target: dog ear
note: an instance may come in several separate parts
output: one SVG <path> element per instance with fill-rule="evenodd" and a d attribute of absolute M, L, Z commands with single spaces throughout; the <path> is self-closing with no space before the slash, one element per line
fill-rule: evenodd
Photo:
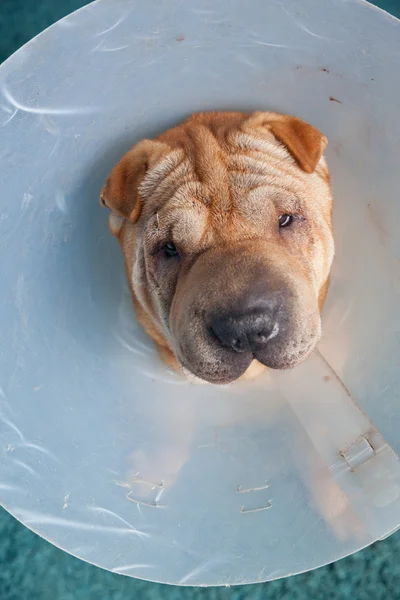
<path fill-rule="evenodd" d="M 100 203 L 126 219 L 136 223 L 141 214 L 142 204 L 139 191 L 139 187 L 147 170 L 154 165 L 169 149 L 167 145 L 156 141 L 148 140 L 143 140 L 137 144 L 116 164 L 106 182 L 101 192 L 100 199 Z"/>
<path fill-rule="evenodd" d="M 287 116 L 281 118 L 268 123 L 270 130 L 278 141 L 285 145 L 302 170 L 308 173 L 313 173 L 315 170 L 327 145 L 327 138 L 317 129 L 313 126 L 295 117 Z"/>

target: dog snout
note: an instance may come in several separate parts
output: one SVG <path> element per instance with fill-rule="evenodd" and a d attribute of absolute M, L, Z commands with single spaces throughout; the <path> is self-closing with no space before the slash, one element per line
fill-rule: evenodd
<path fill-rule="evenodd" d="M 214 315 L 211 321 L 210 329 L 211 333 L 220 345 L 231 350 L 236 353 L 254 353 L 259 352 L 265 348 L 269 341 L 278 335 L 279 331 L 279 325 L 277 317 L 277 309 L 276 302 L 270 299 L 260 302 L 261 306 L 257 308 L 250 306 L 245 306 L 240 312 L 224 311 Z"/>

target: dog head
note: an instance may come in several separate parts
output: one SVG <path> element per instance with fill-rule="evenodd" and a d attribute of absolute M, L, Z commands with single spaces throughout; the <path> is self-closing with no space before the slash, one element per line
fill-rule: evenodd
<path fill-rule="evenodd" d="M 263 112 L 250 115 L 239 113 L 204 113 L 195 115 L 179 126 L 164 133 L 155 140 L 143 140 L 124 156 L 114 168 L 101 193 L 101 202 L 111 209 L 110 227 L 121 243 L 138 317 L 148 332 L 159 345 L 171 350 L 181 365 L 201 379 L 215 383 L 226 383 L 240 378 L 254 360 L 274 369 L 291 368 L 308 356 L 319 339 L 321 330 L 320 310 L 325 297 L 334 250 L 332 231 L 332 198 L 328 170 L 323 154 L 327 140 L 316 128 L 294 117 Z"/>

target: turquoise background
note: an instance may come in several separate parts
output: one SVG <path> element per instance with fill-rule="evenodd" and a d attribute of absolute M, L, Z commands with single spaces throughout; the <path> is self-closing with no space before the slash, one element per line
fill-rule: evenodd
<path fill-rule="evenodd" d="M 5 511 L 0 508 L 0 600 L 160 600 L 282 600 L 384 600 L 400 600 L 400 532 L 381 542 L 377 543 L 365 550 L 336 563 L 309 573 L 271 583 L 231 588 L 193 589 L 152 584 L 109 573 L 78 560 L 57 549 L 22 526 Z M 0 0 L 0 63 L 32 37 L 57 20 L 88 3 L 81 0 Z M 381 0 L 374 3 L 400 18 L 400 0 Z"/>

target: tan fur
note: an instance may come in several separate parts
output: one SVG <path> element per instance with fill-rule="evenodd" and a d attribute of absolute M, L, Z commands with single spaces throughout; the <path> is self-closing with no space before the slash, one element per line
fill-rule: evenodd
<path fill-rule="evenodd" d="M 307 320 L 313 311 L 321 309 L 326 295 L 334 249 L 332 231 L 332 200 L 328 168 L 322 154 L 328 141 L 317 129 L 294 117 L 265 112 L 249 115 L 238 113 L 200 113 L 153 140 L 142 140 L 115 166 L 101 194 L 101 202 L 111 209 L 110 228 L 121 244 L 138 319 L 147 332 L 161 349 L 164 360 L 175 369 L 179 368 L 183 357 L 178 357 L 181 338 L 193 336 L 195 340 L 186 340 L 187 347 L 194 348 L 209 365 L 214 359 L 201 330 L 201 321 L 184 321 L 189 302 L 199 302 L 199 309 L 206 309 L 223 301 L 224 296 L 246 291 L 246 271 L 257 261 L 269 268 L 272 258 L 274 272 L 287 273 L 303 303 L 299 307 L 299 320 L 304 317 L 304 324 L 299 323 L 290 356 L 294 357 Z M 158 240 L 168 241 L 172 237 L 184 257 L 174 289 L 152 257 Z M 300 219 L 291 232 L 279 233 L 274 224 L 280 213 L 297 213 Z M 254 360 L 244 376 L 251 376 L 265 368 Z M 239 252 L 243 257 L 243 266 L 233 273 L 232 260 Z M 221 261 L 227 261 L 226 270 L 219 271 Z M 195 257 L 200 257 L 195 268 L 189 269 Z M 219 278 L 226 275 L 228 284 L 224 287 Z M 193 286 L 198 286 L 198 295 L 191 297 Z"/>

